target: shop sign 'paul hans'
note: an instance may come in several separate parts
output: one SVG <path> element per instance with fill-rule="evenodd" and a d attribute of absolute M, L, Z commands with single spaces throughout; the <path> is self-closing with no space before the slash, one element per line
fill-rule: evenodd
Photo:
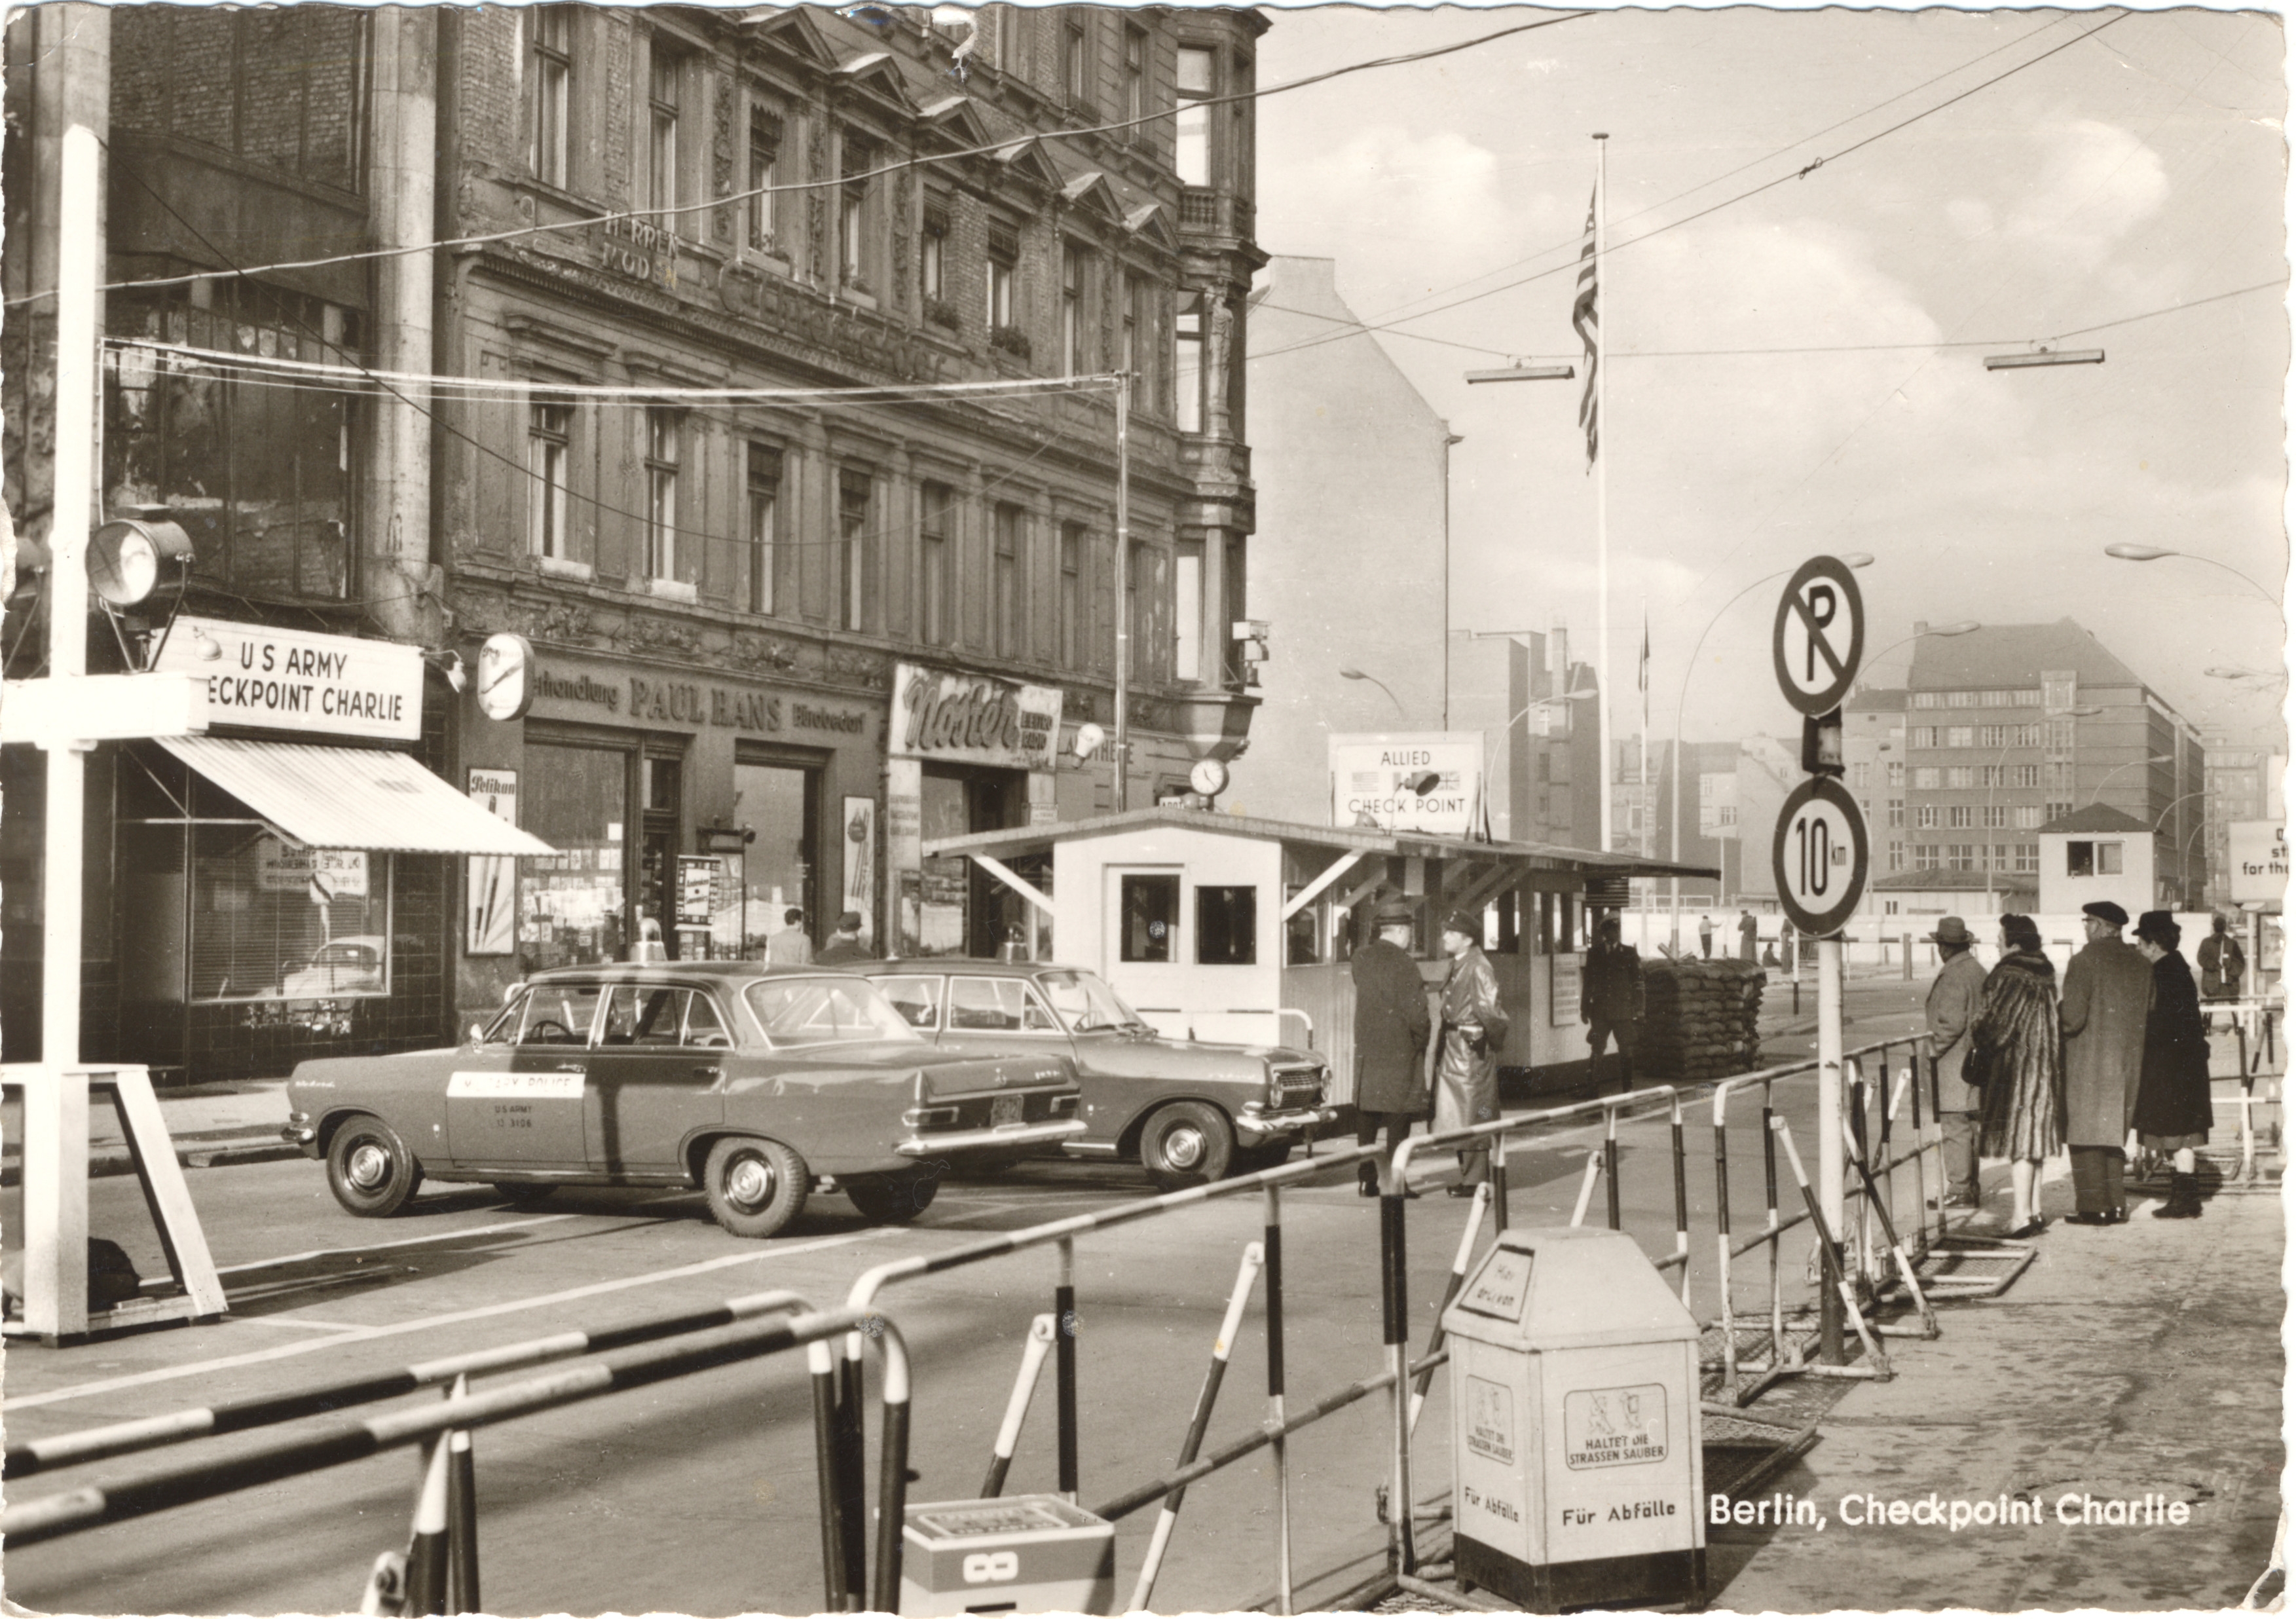
<path fill-rule="evenodd" d="M 901 664 L 896 667 L 889 750 L 900 756 L 956 760 L 1039 770 L 1051 770 L 1057 748 L 1063 694 L 1058 688 L 1025 685 Z"/>

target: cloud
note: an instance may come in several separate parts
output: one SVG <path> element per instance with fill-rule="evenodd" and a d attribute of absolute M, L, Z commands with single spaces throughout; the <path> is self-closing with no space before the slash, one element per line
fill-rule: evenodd
<path fill-rule="evenodd" d="M 2037 132 L 2039 157 L 2021 193 L 2008 201 L 2005 234 L 2068 267 L 2089 268 L 2100 265 L 2115 246 L 2164 205 L 2170 190 L 2161 157 L 2136 136 L 2113 125 L 2092 119 L 2072 119 Z"/>

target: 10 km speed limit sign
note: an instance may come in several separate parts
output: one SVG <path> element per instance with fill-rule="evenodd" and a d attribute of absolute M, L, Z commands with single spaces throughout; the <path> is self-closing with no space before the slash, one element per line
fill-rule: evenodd
<path fill-rule="evenodd" d="M 1865 625 L 1861 595 L 1848 566 L 1832 556 L 1817 556 L 1805 563 L 1793 575 L 1779 603 L 1773 638 L 1774 665 L 1782 692 L 1798 711 L 1815 719 L 1836 710 L 1851 688 L 1864 650 Z"/>
<path fill-rule="evenodd" d="M 1817 777 L 1802 784 L 1789 795 L 1780 814 L 1774 838 L 1773 872 L 1782 907 L 1799 930 L 1812 938 L 1826 938 L 1839 932 L 1854 913 L 1863 893 L 1868 872 L 1869 851 L 1866 825 L 1855 801 L 1836 779 Z"/>

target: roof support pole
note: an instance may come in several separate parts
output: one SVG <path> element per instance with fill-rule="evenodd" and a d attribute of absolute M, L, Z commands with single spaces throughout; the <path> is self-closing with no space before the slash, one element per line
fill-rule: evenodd
<path fill-rule="evenodd" d="M 980 867 L 1049 917 L 1054 910 L 1050 898 L 1001 862 L 988 855 L 975 852 L 969 857 Z"/>
<path fill-rule="evenodd" d="M 1315 900 L 1365 857 L 1364 851 L 1350 851 L 1332 864 L 1285 904 L 1282 916 L 1287 921 Z"/>

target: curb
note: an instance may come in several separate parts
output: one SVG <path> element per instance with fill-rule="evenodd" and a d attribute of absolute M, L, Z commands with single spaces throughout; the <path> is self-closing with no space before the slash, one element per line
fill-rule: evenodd
<path fill-rule="evenodd" d="M 179 1147 L 175 1155 L 179 1164 L 184 1171 L 280 1161 L 305 1156 L 299 1146 L 282 1141 L 243 1140 L 238 1143 L 221 1143 L 211 1146 Z M 87 1171 L 90 1179 L 130 1175 L 135 1171 L 133 1158 L 124 1150 L 109 1150 L 90 1155 Z M 17 1161 L 0 1165 L 0 1188 L 13 1188 L 21 1184 L 21 1165 Z"/>

